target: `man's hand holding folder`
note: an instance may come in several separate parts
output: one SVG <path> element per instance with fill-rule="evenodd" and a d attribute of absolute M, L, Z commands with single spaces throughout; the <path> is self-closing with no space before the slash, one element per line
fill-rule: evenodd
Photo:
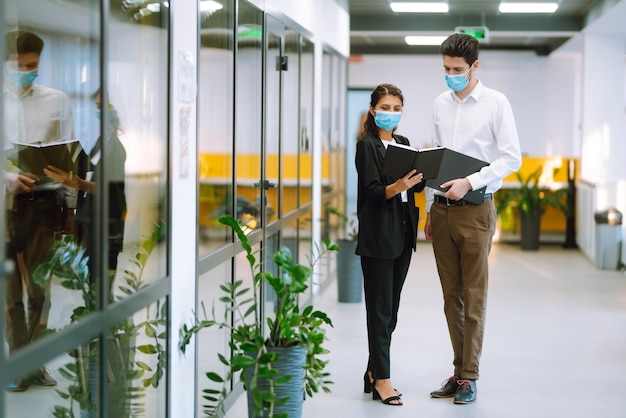
<path fill-rule="evenodd" d="M 430 148 L 420 150 L 410 147 L 391 144 L 387 149 L 382 171 L 382 174 L 398 177 L 402 176 L 412 169 L 416 169 L 418 173 L 422 172 L 426 181 L 426 186 L 445 192 L 451 191 L 450 198 L 461 196 L 463 200 L 477 204 L 483 201 L 486 187 L 476 190 L 471 190 L 471 186 L 465 177 L 478 171 L 489 163 L 444 147 Z M 453 180 L 464 180 L 462 182 Z"/>

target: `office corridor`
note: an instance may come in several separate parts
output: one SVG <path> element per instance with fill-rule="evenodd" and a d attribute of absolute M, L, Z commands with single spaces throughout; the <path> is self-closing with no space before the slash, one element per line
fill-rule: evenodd
<path fill-rule="evenodd" d="M 334 383 L 331 394 L 318 394 L 304 402 L 303 418 L 401 417 L 454 418 L 569 418 L 626 418 L 626 273 L 617 271 L 598 270 L 592 262 L 578 250 L 564 249 L 559 245 L 542 245 L 537 252 L 522 251 L 514 244 L 494 244 L 490 258 L 491 272 L 485 341 L 481 363 L 481 378 L 478 382 L 478 401 L 470 405 L 454 405 L 451 399 L 431 399 L 428 394 L 452 374 L 452 355 L 442 308 L 442 298 L 430 242 L 419 242 L 404 290 L 398 326 L 392 344 L 392 382 L 402 392 L 405 405 L 401 407 L 387 406 L 362 393 L 362 378 L 367 358 L 364 304 L 338 303 L 335 282 L 327 287 L 318 298 L 319 307 L 330 315 L 335 325 L 328 334 L 331 363 L 329 367 Z M 244 393 L 227 414 L 228 418 L 246 417 Z"/>

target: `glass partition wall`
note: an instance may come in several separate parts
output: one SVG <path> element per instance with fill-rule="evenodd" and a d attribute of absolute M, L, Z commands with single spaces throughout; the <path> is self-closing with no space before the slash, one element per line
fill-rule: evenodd
<path fill-rule="evenodd" d="M 218 301 L 223 292 L 219 287 L 226 282 L 243 281 L 242 287 L 252 285 L 252 279 L 245 255 L 230 233 L 218 220 L 221 215 L 232 215 L 243 225 L 249 240 L 266 270 L 277 274 L 269 257 L 282 246 L 288 246 L 301 263 L 306 263 L 312 247 L 312 234 L 314 83 L 314 45 L 307 37 L 305 31 L 271 16 L 251 2 L 243 0 L 221 1 L 223 7 L 212 12 L 201 21 L 198 89 L 199 93 L 199 238 L 198 288 L 196 310 L 202 316 L 205 309 L 211 317 L 214 308 L 216 318 L 224 318 L 224 304 Z M 229 331 L 225 329 L 205 329 L 198 334 L 197 351 L 202 354 L 198 359 L 196 417 L 206 413 L 205 389 L 221 391 L 222 385 L 211 381 L 205 375 L 209 371 L 224 375 L 226 371 L 217 354 L 228 355 Z M 275 298 L 269 289 L 262 289 L 261 318 L 271 315 Z M 225 402 L 226 410 L 242 391 L 241 383 L 235 381 L 227 387 L 230 393 Z M 345 90 L 345 80 L 338 80 L 332 87 Z M 342 95 L 339 90 L 327 99 L 329 103 Z M 324 178 L 325 191 L 329 190 L 329 177 Z M 334 104 L 336 112 L 343 104 L 339 102 Z M 311 303 L 309 297 L 299 303 Z M 340 184 L 334 191 L 339 193 Z"/>
<path fill-rule="evenodd" d="M 345 100 L 347 78 L 347 62 L 329 48 L 325 48 L 323 52 L 322 71 L 322 164 L 322 215 L 323 219 L 322 236 L 334 240 L 345 236 L 343 229 L 349 224 L 337 216 L 329 216 L 324 209 L 328 204 L 337 208 L 349 218 L 356 218 L 356 208 L 347 208 L 345 203 L 346 189 L 346 164 L 355 162 L 346 161 L 346 146 L 356 147 L 354 143 L 344 138 Z M 334 277 L 333 273 L 334 263 L 327 266 L 326 278 Z"/>
<path fill-rule="evenodd" d="M 167 260 L 168 201 L 169 17 L 167 3 L 154 3 L 148 8 L 117 2 L 46 2 L 31 0 L 4 0 L 0 6 L 4 68 L 1 128 L 5 172 L 2 221 L 5 237 L 3 255 L 6 268 L 0 292 L 6 315 L 1 327 L 6 340 L 0 361 L 0 417 L 161 417 L 166 415 L 167 360 L 169 278 Z"/>

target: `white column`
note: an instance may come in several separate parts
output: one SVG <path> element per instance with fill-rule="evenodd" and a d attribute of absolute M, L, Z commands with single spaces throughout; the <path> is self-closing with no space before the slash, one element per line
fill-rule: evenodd
<path fill-rule="evenodd" d="M 170 114 L 171 196 L 171 225 L 169 225 L 171 257 L 170 261 L 172 284 L 171 295 L 170 360 L 169 408 L 168 417 L 195 417 L 195 344 L 189 345 L 184 356 L 179 349 L 179 331 L 184 323 L 188 323 L 195 305 L 197 250 L 196 235 L 197 227 L 197 186 L 196 182 L 197 164 L 196 135 L 196 95 L 198 35 L 197 26 L 198 18 L 197 14 L 198 6 L 197 0 L 180 0 L 172 3 L 171 28 L 172 33 L 171 56 L 172 61 Z"/>

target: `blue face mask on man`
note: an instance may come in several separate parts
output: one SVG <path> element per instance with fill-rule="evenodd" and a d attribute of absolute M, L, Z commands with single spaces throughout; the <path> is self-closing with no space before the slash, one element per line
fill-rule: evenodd
<path fill-rule="evenodd" d="M 11 70 L 7 69 L 8 80 L 15 86 L 18 88 L 22 88 L 26 87 L 31 86 L 38 75 L 38 70 L 29 71 L 25 71 Z"/>
<path fill-rule="evenodd" d="M 375 122 L 377 126 L 381 129 L 386 130 L 393 130 L 398 124 L 402 116 L 402 112 L 393 112 L 379 111 L 375 111 Z"/>
<path fill-rule="evenodd" d="M 468 73 L 471 71 L 471 67 L 466 73 L 462 74 L 454 75 L 450 75 L 446 74 L 445 77 L 446 82 L 449 88 L 457 92 L 461 91 L 467 87 L 469 80 L 467 77 Z"/>

